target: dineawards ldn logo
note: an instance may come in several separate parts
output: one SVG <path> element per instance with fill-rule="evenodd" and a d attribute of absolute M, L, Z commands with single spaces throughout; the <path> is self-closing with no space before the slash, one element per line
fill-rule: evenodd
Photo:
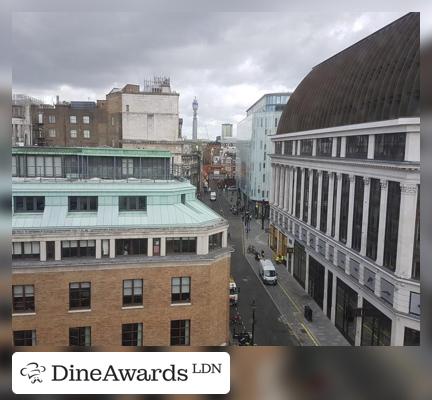
<path fill-rule="evenodd" d="M 42 382 L 41 374 L 45 372 L 46 370 L 45 366 L 39 365 L 38 363 L 34 362 L 29 362 L 25 367 L 20 370 L 20 374 L 23 376 L 27 376 L 28 378 L 31 382 L 33 384 L 37 382 Z"/>
<path fill-rule="evenodd" d="M 18 352 L 12 356 L 12 388 L 15 394 L 227 394 L 230 389 L 230 357 L 227 352 L 120 352 L 114 353 L 102 352 Z"/>

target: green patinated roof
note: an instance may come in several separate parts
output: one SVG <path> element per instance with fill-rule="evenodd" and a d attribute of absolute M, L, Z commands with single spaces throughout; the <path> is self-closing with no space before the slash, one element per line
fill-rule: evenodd
<path fill-rule="evenodd" d="M 100 156 L 136 157 L 147 158 L 171 158 L 171 151 L 152 149 L 133 149 L 101 147 L 102 148 L 92 147 L 12 147 L 12 155 L 18 155 L 22 154 L 29 155 L 77 155 Z"/>
<path fill-rule="evenodd" d="M 169 181 L 132 183 L 124 181 L 100 182 L 85 181 L 64 183 L 52 182 L 26 182 L 14 180 L 12 186 L 12 193 L 16 196 L 45 195 L 45 210 L 41 213 L 17 213 L 12 216 L 12 229 L 18 230 L 68 229 L 99 228 L 149 228 L 153 227 L 162 228 L 179 228 L 191 226 L 201 227 L 223 221 L 221 216 L 195 198 L 195 187 L 187 182 L 179 182 Z M 98 210 L 94 212 L 68 212 L 68 195 L 98 195 Z M 118 199 L 119 195 L 147 195 L 147 211 L 125 211 L 119 212 Z M 186 204 L 181 204 L 181 194 L 186 194 Z"/>

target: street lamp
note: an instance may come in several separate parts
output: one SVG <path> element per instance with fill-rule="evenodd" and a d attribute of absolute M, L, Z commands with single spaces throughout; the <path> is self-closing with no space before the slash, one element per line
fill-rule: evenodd
<path fill-rule="evenodd" d="M 253 346 L 255 343 L 255 314 L 256 306 L 255 299 L 253 299 L 251 304 L 252 312 L 252 330 L 251 345 Z"/>

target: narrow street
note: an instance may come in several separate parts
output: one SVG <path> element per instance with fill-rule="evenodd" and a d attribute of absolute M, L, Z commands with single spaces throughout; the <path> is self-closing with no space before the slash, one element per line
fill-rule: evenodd
<path fill-rule="evenodd" d="M 225 198 L 221 191 L 218 191 L 216 201 L 210 201 L 209 194 L 204 195 L 202 200 L 213 209 L 229 221 L 230 226 L 229 230 L 230 234 L 229 244 L 235 249 L 231 256 L 231 274 L 240 288 L 238 308 L 246 330 L 252 331 L 252 302 L 254 299 L 256 304 L 255 319 L 255 344 L 263 346 L 268 345 L 278 345 L 282 346 L 293 345 L 298 345 L 296 337 L 290 333 L 288 325 L 282 321 L 282 317 L 275 304 L 251 267 L 243 253 L 243 240 L 242 236 L 243 226 L 240 215 L 236 216 L 232 215 L 230 208 L 230 204 Z M 237 192 L 227 192 L 225 196 L 235 198 Z M 269 290 L 278 289 L 270 286 Z"/>

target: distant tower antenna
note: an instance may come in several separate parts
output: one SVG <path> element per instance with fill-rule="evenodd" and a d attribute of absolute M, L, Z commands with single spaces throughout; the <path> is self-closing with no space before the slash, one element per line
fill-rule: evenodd
<path fill-rule="evenodd" d="M 198 102 L 196 98 L 197 97 L 195 97 L 192 103 L 193 115 L 193 127 L 192 138 L 193 140 L 197 140 L 197 118 Z"/>

